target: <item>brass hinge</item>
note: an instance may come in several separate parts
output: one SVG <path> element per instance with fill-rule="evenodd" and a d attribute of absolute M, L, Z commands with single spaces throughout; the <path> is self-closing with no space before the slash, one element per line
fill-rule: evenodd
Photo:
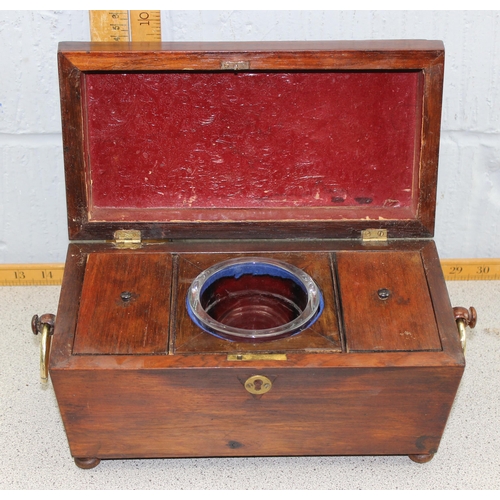
<path fill-rule="evenodd" d="M 221 61 L 221 69 L 224 70 L 234 70 L 232 71 L 249 70 L 250 68 L 250 61 Z"/>
<path fill-rule="evenodd" d="M 374 229 L 366 229 L 361 231 L 361 237 L 363 243 L 368 242 L 387 242 L 388 238 L 387 233 L 387 229 L 378 229 L 372 228 Z"/>
<path fill-rule="evenodd" d="M 257 361 L 264 360 L 283 361 L 287 361 L 287 355 L 283 353 L 244 353 L 240 354 L 227 354 L 227 361 Z"/>
<path fill-rule="evenodd" d="M 125 249 L 129 249 L 140 248 L 142 244 L 141 234 L 140 230 L 118 230 L 114 232 L 114 242 L 115 247 Z"/>

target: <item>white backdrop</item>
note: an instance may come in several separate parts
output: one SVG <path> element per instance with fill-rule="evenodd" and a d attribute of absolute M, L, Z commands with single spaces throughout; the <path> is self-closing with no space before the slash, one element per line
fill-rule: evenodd
<path fill-rule="evenodd" d="M 310 40 L 423 38 L 444 40 L 446 49 L 445 82 L 435 240 L 442 258 L 500 257 L 500 11 L 186 11 L 162 11 L 162 39 L 168 41 Z M 88 11 L 0 11 L 0 263 L 64 262 L 68 240 L 67 234 L 56 58 L 58 41 L 89 40 Z"/>

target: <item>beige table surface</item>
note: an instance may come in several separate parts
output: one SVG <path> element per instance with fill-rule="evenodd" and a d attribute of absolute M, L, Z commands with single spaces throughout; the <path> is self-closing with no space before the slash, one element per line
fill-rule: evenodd
<path fill-rule="evenodd" d="M 470 333 L 467 348 L 467 367 L 438 452 L 432 461 L 426 464 L 416 464 L 404 456 L 234 458 L 196 459 L 108 460 L 91 470 L 82 470 L 76 467 L 70 454 L 51 383 L 43 389 L 38 378 L 39 338 L 31 334 L 30 323 L 33 314 L 56 313 L 60 287 L 0 287 L 0 316 L 2 328 L 0 336 L 0 455 L 2 462 L 0 473 L 0 489 L 320 489 L 500 489 L 500 281 L 448 282 L 452 305 L 476 306 L 479 319 L 476 329 Z"/>

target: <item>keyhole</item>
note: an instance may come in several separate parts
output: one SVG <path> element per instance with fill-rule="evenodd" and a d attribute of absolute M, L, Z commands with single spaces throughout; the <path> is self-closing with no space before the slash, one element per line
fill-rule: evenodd
<path fill-rule="evenodd" d="M 246 390 L 252 394 L 260 395 L 268 392 L 272 388 L 272 383 L 270 379 L 264 376 L 257 375 L 251 377 L 245 382 L 245 386 Z"/>

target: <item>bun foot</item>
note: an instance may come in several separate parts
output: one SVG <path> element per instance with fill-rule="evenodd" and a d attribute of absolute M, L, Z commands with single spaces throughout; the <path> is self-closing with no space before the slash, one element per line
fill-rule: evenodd
<path fill-rule="evenodd" d="M 93 457 L 88 457 L 82 458 L 74 457 L 75 464 L 80 468 L 83 469 L 91 469 L 95 467 L 100 464 L 100 459 Z"/>
<path fill-rule="evenodd" d="M 433 452 L 432 454 L 420 454 L 408 455 L 411 460 L 417 463 L 426 463 L 430 461 L 434 456 Z"/>

